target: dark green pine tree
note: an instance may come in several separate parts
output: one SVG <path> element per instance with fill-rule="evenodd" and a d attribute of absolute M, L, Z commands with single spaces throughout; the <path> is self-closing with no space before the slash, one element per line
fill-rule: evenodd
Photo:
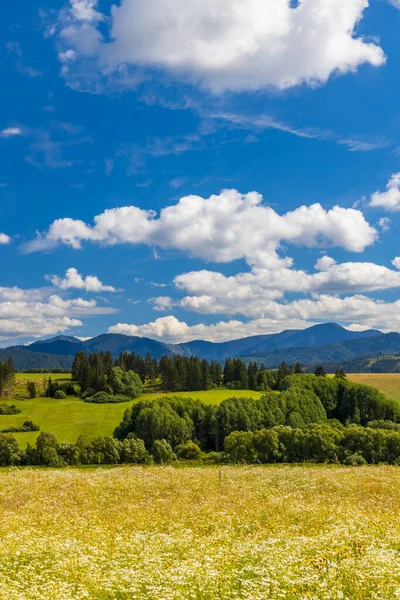
<path fill-rule="evenodd" d="M 277 373 L 277 382 L 278 386 L 282 383 L 285 378 L 290 374 L 288 367 L 285 361 L 283 361 Z"/>
<path fill-rule="evenodd" d="M 235 377 L 234 381 L 237 382 L 238 389 L 248 389 L 248 376 L 246 364 L 239 358 L 234 360 Z"/>
<path fill-rule="evenodd" d="M 104 363 L 103 361 L 104 367 L 104 372 L 107 377 L 107 378 L 111 376 L 113 367 L 114 366 L 112 356 L 109 350 L 107 350 L 104 356 Z"/>
<path fill-rule="evenodd" d="M 210 365 L 206 359 L 201 360 L 202 382 L 202 389 L 205 390 L 209 390 L 213 388 L 214 384 L 210 369 Z"/>
<path fill-rule="evenodd" d="M 255 363 L 250 362 L 248 368 L 248 388 L 251 390 L 256 390 L 256 389 L 258 385 L 258 373 L 259 375 L 258 365 Z"/>
<path fill-rule="evenodd" d="M 210 371 L 211 375 L 214 385 L 218 387 L 221 385 L 222 381 L 222 369 L 221 364 L 217 361 L 212 360 L 210 366 Z"/>
<path fill-rule="evenodd" d="M 302 374 L 304 373 L 300 363 L 298 361 L 295 366 L 295 374 Z"/>
<path fill-rule="evenodd" d="M 315 374 L 316 376 L 320 376 L 324 377 L 326 376 L 326 372 L 324 368 L 320 365 L 321 366 L 317 366 L 315 370 Z"/>
<path fill-rule="evenodd" d="M 234 362 L 232 359 L 228 358 L 226 360 L 223 375 L 223 381 L 224 385 L 230 384 L 230 383 L 234 382 L 235 378 L 235 367 Z"/>
<path fill-rule="evenodd" d="M 145 360 L 145 376 L 148 380 L 153 381 L 155 378 L 154 365 L 153 360 L 150 354 L 151 353 L 147 353 Z"/>
<path fill-rule="evenodd" d="M 191 357 L 189 361 L 188 376 L 188 391 L 197 391 L 201 390 L 203 385 L 203 381 L 201 365 L 200 359 L 193 357 Z"/>

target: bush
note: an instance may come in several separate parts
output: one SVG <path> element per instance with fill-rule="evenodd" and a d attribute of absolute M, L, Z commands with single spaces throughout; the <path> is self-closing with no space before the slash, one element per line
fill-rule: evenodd
<path fill-rule="evenodd" d="M 85 402 L 98 404 L 115 403 L 121 403 L 128 402 L 132 399 L 128 396 L 124 395 L 116 395 L 108 394 L 103 391 L 98 392 L 92 396 L 88 396 L 84 398 Z"/>
<path fill-rule="evenodd" d="M 141 464 L 150 462 L 149 461 L 150 456 L 145 447 L 143 440 L 131 438 L 128 438 L 120 442 L 120 459 L 122 463 Z"/>
<path fill-rule="evenodd" d="M 31 400 L 32 399 L 36 398 L 37 394 L 36 385 L 34 381 L 29 381 L 27 384 L 27 390 L 28 396 Z"/>
<path fill-rule="evenodd" d="M 0 415 L 13 415 L 21 413 L 21 410 L 17 408 L 14 404 L 12 405 L 8 405 L 4 403 L 0 405 Z"/>
<path fill-rule="evenodd" d="M 121 395 L 128 396 L 132 399 L 139 397 L 142 393 L 143 385 L 139 376 L 131 370 L 127 371 L 123 371 L 120 367 L 113 367 L 109 380 L 114 395 Z"/>
<path fill-rule="evenodd" d="M 21 460 L 21 452 L 20 452 L 17 440 L 14 437 L 0 434 L 0 466 L 11 466 L 20 464 Z"/>
<path fill-rule="evenodd" d="M 39 431 L 40 427 L 32 422 L 33 421 L 25 421 L 22 426 L 23 427 L 11 427 L 2 430 L 2 433 L 13 433 L 22 432 Z"/>
<path fill-rule="evenodd" d="M 345 459 L 343 463 L 344 465 L 349 466 L 357 467 L 358 466 L 363 466 L 367 464 L 367 461 L 361 455 L 357 454 L 352 454 Z"/>
<path fill-rule="evenodd" d="M 158 464 L 163 464 L 172 462 L 176 457 L 174 453 L 170 444 L 164 439 L 162 440 L 156 440 L 153 445 L 153 453 L 154 461 Z"/>
<path fill-rule="evenodd" d="M 198 460 L 201 454 L 201 450 L 199 446 L 191 440 L 183 444 L 178 445 L 175 450 L 176 454 L 179 459 L 188 460 Z"/>
<path fill-rule="evenodd" d="M 229 462 L 238 463 L 253 463 L 258 462 L 258 454 L 254 445 L 254 432 L 243 432 L 235 431 L 225 438 L 225 442 L 224 444 L 226 457 Z"/>
<path fill-rule="evenodd" d="M 65 399 L 67 397 L 65 392 L 61 390 L 57 390 L 54 395 L 54 398 L 60 400 Z"/>

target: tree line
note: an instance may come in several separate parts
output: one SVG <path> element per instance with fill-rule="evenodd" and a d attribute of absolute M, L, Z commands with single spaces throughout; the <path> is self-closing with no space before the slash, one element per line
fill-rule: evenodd
<path fill-rule="evenodd" d="M 224 401 L 218 406 L 213 406 L 191 398 L 173 397 L 166 397 L 155 400 L 141 400 L 126 410 L 122 421 L 113 433 L 117 439 L 124 439 L 130 434 L 144 440 L 146 448 L 150 449 L 156 439 L 166 439 L 173 447 L 193 439 L 203 451 L 220 451 L 225 438 L 235 431 L 254 431 L 273 428 L 277 426 L 288 426 L 296 429 L 306 427 L 314 423 L 323 423 L 330 419 L 335 419 L 344 425 L 355 424 L 365 426 L 371 421 L 379 420 L 394 421 L 399 417 L 396 405 L 388 400 L 377 390 L 369 386 L 356 384 L 337 378 L 330 379 L 313 375 L 297 375 L 288 375 L 281 383 L 280 391 L 269 391 L 258 400 L 251 398 L 231 398 Z"/>
<path fill-rule="evenodd" d="M 352 383 L 338 377 L 332 379 L 315 375 L 289 374 L 280 382 L 278 390 L 266 392 L 259 400 L 243 397 L 226 399 L 217 407 L 189 398 L 169 396 L 152 401 L 139 401 L 127 410 L 113 437 L 96 437 L 80 436 L 76 444 L 60 444 L 52 433 L 39 433 L 35 447 L 28 444 L 26 450 L 20 451 L 15 437 L 0 433 L 0 466 L 15 465 L 34 465 L 57 466 L 81 464 L 103 464 L 167 462 L 177 459 L 196 459 L 206 462 L 341 462 L 345 464 L 357 464 L 381 462 L 400 465 L 400 416 L 396 404 L 388 400 L 377 390 L 369 386 Z M 32 423 L 25 423 L 24 427 L 37 427 Z M 114 366 L 121 373 L 131 373 Z"/>
<path fill-rule="evenodd" d="M 73 379 L 79 383 L 82 393 L 90 392 L 110 391 L 110 380 L 113 368 L 118 367 L 124 372 L 132 371 L 138 375 L 143 384 L 160 379 L 162 390 L 169 392 L 196 391 L 209 390 L 222 386 L 232 389 L 265 391 L 278 389 L 284 379 L 291 374 L 303 374 L 302 365 L 288 366 L 284 361 L 278 370 L 267 370 L 264 365 L 251 362 L 247 365 L 241 358 L 227 358 L 223 367 L 219 361 L 203 359 L 178 355 L 170 356 L 163 356 L 159 361 L 152 357 L 149 352 L 144 358 L 132 352 L 123 352 L 114 361 L 110 352 L 92 353 L 88 356 L 84 351 L 78 351 L 73 361 L 72 372 Z M 326 374 L 322 367 L 317 367 L 316 375 L 324 376 Z"/>

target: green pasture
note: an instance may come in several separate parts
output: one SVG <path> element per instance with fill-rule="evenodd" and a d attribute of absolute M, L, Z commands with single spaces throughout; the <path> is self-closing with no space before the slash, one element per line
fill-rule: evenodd
<path fill-rule="evenodd" d="M 85 433 L 91 436 L 98 436 L 111 435 L 114 429 L 120 422 L 126 409 L 138 400 L 119 404 L 106 404 L 100 405 L 87 403 L 76 397 L 68 397 L 63 400 L 40 397 L 30 400 L 26 398 L 26 382 L 35 380 L 40 392 L 42 388 L 43 374 L 18 374 L 13 398 L 3 398 L 3 402 L 15 404 L 22 412 L 16 415 L 0 415 L 0 430 L 12 426 L 22 426 L 24 421 L 31 420 L 40 427 L 41 431 L 53 432 L 61 442 L 75 442 L 80 435 Z M 248 390 L 237 391 L 224 389 L 194 392 L 180 392 L 173 395 L 195 398 L 209 404 L 218 404 L 232 396 L 243 396 L 259 398 L 261 393 Z M 13 433 L 23 448 L 27 442 L 34 444 L 39 432 Z M 165 393 L 144 393 L 139 400 L 151 399 L 153 400 L 166 395 Z M 55 374 L 50 376 L 54 380 L 68 380 L 71 376 L 63 374 Z"/>

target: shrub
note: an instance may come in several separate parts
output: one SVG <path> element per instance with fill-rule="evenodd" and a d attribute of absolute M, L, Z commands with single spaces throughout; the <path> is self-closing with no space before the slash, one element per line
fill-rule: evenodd
<path fill-rule="evenodd" d="M 21 452 L 20 452 L 17 440 L 14 437 L 0 434 L 0 466 L 11 466 L 20 464 L 21 460 Z"/>
<path fill-rule="evenodd" d="M 123 395 L 128 396 L 132 399 L 136 398 L 142 394 L 143 385 L 139 376 L 133 370 L 124 371 L 119 367 L 113 367 L 109 380 L 114 395 Z"/>
<path fill-rule="evenodd" d="M 175 449 L 176 454 L 179 459 L 188 460 L 198 460 L 201 454 L 201 450 L 199 446 L 191 440 L 183 444 L 178 445 Z"/>
<path fill-rule="evenodd" d="M 120 459 L 122 463 L 142 464 L 149 462 L 149 454 L 146 449 L 143 440 L 131 438 L 128 438 L 120 442 Z"/>
<path fill-rule="evenodd" d="M 31 400 L 32 399 L 36 398 L 37 394 L 36 385 L 34 381 L 29 381 L 27 384 L 27 390 L 28 396 Z"/>
<path fill-rule="evenodd" d="M 108 394 L 104 391 L 98 392 L 92 396 L 84 397 L 85 402 L 98 404 L 115 403 L 122 403 L 130 401 L 132 399 L 128 396 L 124 395 L 116 395 Z"/>
<path fill-rule="evenodd" d="M 224 444 L 226 457 L 229 462 L 238 463 L 251 463 L 258 462 L 258 454 L 254 445 L 254 432 L 245 432 L 235 431 L 225 438 Z"/>
<path fill-rule="evenodd" d="M 60 400 L 61 400 L 66 398 L 66 394 L 65 392 L 61 390 L 57 390 L 54 395 L 54 398 Z"/>
<path fill-rule="evenodd" d="M 15 433 L 22 432 L 39 431 L 40 427 L 32 422 L 33 421 L 25 421 L 21 427 L 17 427 L 13 426 L 2 430 L 2 433 Z"/>
<path fill-rule="evenodd" d="M 21 410 L 17 408 L 14 404 L 12 405 L 8 405 L 4 403 L 0 405 L 0 415 L 13 415 L 21 413 Z"/>
<path fill-rule="evenodd" d="M 352 454 L 345 459 L 343 463 L 344 465 L 356 467 L 359 466 L 363 466 L 367 464 L 367 461 L 361 455 L 357 454 Z"/>
<path fill-rule="evenodd" d="M 172 462 L 176 457 L 174 453 L 170 444 L 164 439 L 154 441 L 152 452 L 153 453 L 154 461 L 158 464 L 163 464 Z"/>

